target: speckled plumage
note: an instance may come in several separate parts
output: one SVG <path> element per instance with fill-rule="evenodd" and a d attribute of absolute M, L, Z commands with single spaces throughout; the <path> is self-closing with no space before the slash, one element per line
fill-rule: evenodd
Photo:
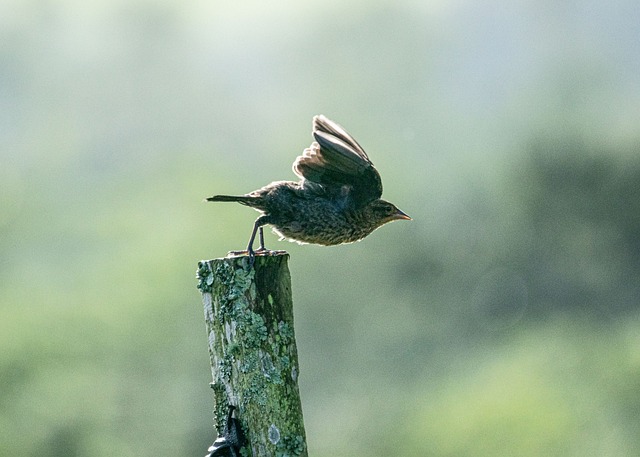
<path fill-rule="evenodd" d="M 253 243 L 257 230 L 269 223 L 282 238 L 293 241 L 323 245 L 333 245 L 357 241 L 365 237 L 381 225 L 394 220 L 410 218 L 392 204 L 381 199 L 382 187 L 380 176 L 362 148 L 341 126 L 321 115 L 313 118 L 313 135 L 315 140 L 293 164 L 293 170 L 302 179 L 298 182 L 288 181 L 278 181 L 243 196 L 217 195 L 206 199 L 210 201 L 234 201 L 254 208 L 263 214 L 255 222 L 247 251 L 253 256 Z"/>

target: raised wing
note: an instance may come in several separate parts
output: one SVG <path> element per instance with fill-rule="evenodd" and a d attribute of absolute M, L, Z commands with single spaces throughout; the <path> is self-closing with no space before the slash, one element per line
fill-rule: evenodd
<path fill-rule="evenodd" d="M 322 115 L 313 117 L 313 135 L 316 141 L 297 158 L 293 165 L 294 172 L 301 178 L 324 186 L 329 190 L 335 189 L 340 195 L 345 193 L 355 206 L 361 206 L 379 198 L 382 194 L 382 184 L 379 174 L 360 145 L 339 125 Z"/>

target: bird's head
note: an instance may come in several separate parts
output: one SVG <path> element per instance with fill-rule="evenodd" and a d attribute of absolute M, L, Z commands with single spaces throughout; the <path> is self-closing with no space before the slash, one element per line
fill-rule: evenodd
<path fill-rule="evenodd" d="M 383 200 L 376 200 L 369 204 L 369 210 L 372 220 L 375 224 L 376 228 L 389 222 L 396 220 L 411 220 L 412 218 L 391 203 Z"/>

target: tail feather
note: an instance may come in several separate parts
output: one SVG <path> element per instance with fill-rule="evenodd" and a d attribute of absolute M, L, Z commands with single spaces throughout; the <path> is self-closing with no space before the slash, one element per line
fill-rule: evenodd
<path fill-rule="evenodd" d="M 255 197 L 245 196 L 238 196 L 220 195 L 216 195 L 205 199 L 207 201 L 218 202 L 238 202 L 242 204 L 248 205 L 255 200 Z"/>

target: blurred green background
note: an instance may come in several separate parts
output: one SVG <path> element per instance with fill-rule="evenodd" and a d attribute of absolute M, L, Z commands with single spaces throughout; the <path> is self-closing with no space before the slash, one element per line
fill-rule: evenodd
<path fill-rule="evenodd" d="M 640 456 L 640 7 L 636 1 L 335 1 L 150 1 L 4 0 L 0 12 L 0 456 L 200 456 L 214 438 L 207 343 L 195 273 L 197 261 L 244 247 L 256 213 L 240 206 L 204 204 L 202 198 L 217 193 L 245 193 L 276 179 L 292 179 L 291 162 L 311 142 L 311 116 L 322 113 L 344 125 L 368 152 L 383 177 L 386 196 L 415 219 L 387 225 L 359 244 L 328 248 L 282 243 L 269 233 L 266 246 L 290 251 L 303 405 L 311 456 Z"/>

